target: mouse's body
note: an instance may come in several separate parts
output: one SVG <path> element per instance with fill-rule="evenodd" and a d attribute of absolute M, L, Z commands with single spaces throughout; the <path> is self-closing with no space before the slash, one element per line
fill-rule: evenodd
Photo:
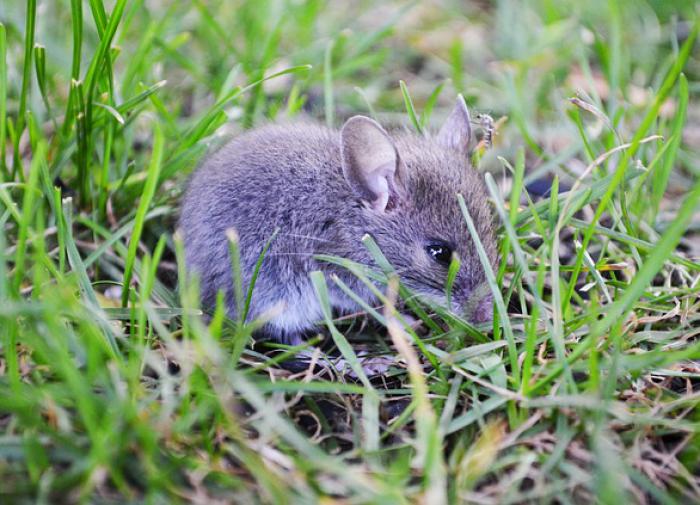
<path fill-rule="evenodd" d="M 372 236 L 407 286 L 420 295 L 442 302 L 446 301 L 444 286 L 452 250 L 463 263 L 452 290 L 453 310 L 460 311 L 473 303 L 474 290 L 484 282 L 484 273 L 455 196 L 462 193 L 490 258 L 495 261 L 496 251 L 490 215 L 480 175 L 469 167 L 467 149 L 471 132 L 467 108 L 461 100 L 436 138 L 431 139 L 405 132 L 389 135 L 373 120 L 360 116 L 349 119 L 340 131 L 309 123 L 264 126 L 237 137 L 207 160 L 192 176 L 182 207 L 180 223 L 188 268 L 200 276 L 202 304 L 213 308 L 218 290 L 223 290 L 230 317 L 236 317 L 227 229 L 235 229 L 239 238 L 243 286 L 248 286 L 261 250 L 274 233 L 279 230 L 265 257 L 254 289 L 248 319 L 256 319 L 277 308 L 263 330 L 269 337 L 286 343 L 298 343 L 304 335 L 315 328 L 323 316 L 308 274 L 315 270 L 336 274 L 369 304 L 377 302 L 369 289 L 345 269 L 314 258 L 318 254 L 341 256 L 369 266 L 374 263 L 360 239 L 367 233 Z M 333 308 L 341 313 L 356 311 L 360 307 L 329 281 L 329 292 Z M 488 295 L 476 305 L 471 320 L 486 321 L 492 313 Z"/>

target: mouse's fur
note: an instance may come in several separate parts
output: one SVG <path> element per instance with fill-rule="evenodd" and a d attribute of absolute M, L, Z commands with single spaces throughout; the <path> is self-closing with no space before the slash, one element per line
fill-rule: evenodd
<path fill-rule="evenodd" d="M 466 106 L 461 98 L 437 137 L 427 138 L 405 132 L 387 134 L 375 121 L 359 116 L 350 119 L 340 131 L 309 123 L 266 126 L 240 135 L 212 156 L 193 174 L 182 205 L 180 227 L 184 239 L 187 267 L 200 276 L 203 306 L 213 307 L 218 289 L 224 291 L 230 317 L 236 317 L 227 230 L 233 227 L 239 236 L 244 287 L 248 285 L 256 262 L 265 243 L 280 228 L 265 257 L 253 293 L 248 319 L 256 319 L 276 306 L 280 309 L 263 329 L 270 338 L 286 342 L 299 342 L 301 336 L 314 328 L 323 316 L 308 274 L 315 270 L 336 274 L 368 303 L 376 301 L 370 290 L 345 269 L 313 258 L 317 254 L 337 255 L 368 265 L 374 264 L 360 238 L 369 233 L 408 286 L 418 294 L 445 303 L 446 268 L 431 258 L 424 247 L 435 239 L 451 243 L 462 264 L 453 289 L 453 310 L 462 311 L 468 306 L 476 306 L 471 320 L 482 321 L 491 318 L 491 302 L 488 296 L 474 304 L 475 289 L 484 283 L 484 272 L 455 196 L 461 192 L 490 259 L 495 262 L 496 250 L 491 217 L 481 176 L 469 166 L 467 150 L 471 133 Z M 357 305 L 330 282 L 329 287 L 332 307 L 342 313 L 358 310 Z"/>

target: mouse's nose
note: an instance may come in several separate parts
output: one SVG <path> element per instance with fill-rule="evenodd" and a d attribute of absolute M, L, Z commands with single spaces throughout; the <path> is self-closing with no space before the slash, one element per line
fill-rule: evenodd
<path fill-rule="evenodd" d="M 468 291 L 466 298 L 462 303 L 462 313 L 466 320 L 473 323 L 482 323 L 491 321 L 493 317 L 493 296 L 487 283 L 483 282 Z"/>

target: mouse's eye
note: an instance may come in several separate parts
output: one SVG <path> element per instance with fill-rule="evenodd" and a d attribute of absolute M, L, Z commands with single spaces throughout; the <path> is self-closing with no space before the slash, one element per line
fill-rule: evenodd
<path fill-rule="evenodd" d="M 426 247 L 426 251 L 433 260 L 445 266 L 449 266 L 452 258 L 452 248 L 445 243 L 439 242 L 435 242 L 427 245 Z"/>

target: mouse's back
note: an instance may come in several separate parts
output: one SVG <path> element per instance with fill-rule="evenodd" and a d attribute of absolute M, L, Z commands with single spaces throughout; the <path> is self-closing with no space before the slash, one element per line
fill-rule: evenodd
<path fill-rule="evenodd" d="M 279 227 L 278 235 L 265 258 L 265 263 L 255 287 L 256 299 L 283 298 L 288 292 L 298 290 L 298 273 L 310 268 L 311 256 L 315 251 L 310 238 L 314 236 L 316 227 L 313 218 L 319 217 L 322 195 L 350 193 L 339 172 L 337 178 L 329 177 L 340 164 L 338 132 L 314 123 L 270 125 L 248 132 L 234 139 L 207 159 L 191 177 L 182 205 L 179 226 L 184 239 L 187 267 L 199 275 L 203 306 L 213 306 L 217 291 L 224 290 L 231 316 L 235 305 L 231 288 L 231 263 L 227 231 L 233 228 L 238 236 L 244 283 L 250 282 L 252 270 L 264 245 Z M 254 304 L 252 316 L 260 314 L 255 308 L 264 304 Z"/>

